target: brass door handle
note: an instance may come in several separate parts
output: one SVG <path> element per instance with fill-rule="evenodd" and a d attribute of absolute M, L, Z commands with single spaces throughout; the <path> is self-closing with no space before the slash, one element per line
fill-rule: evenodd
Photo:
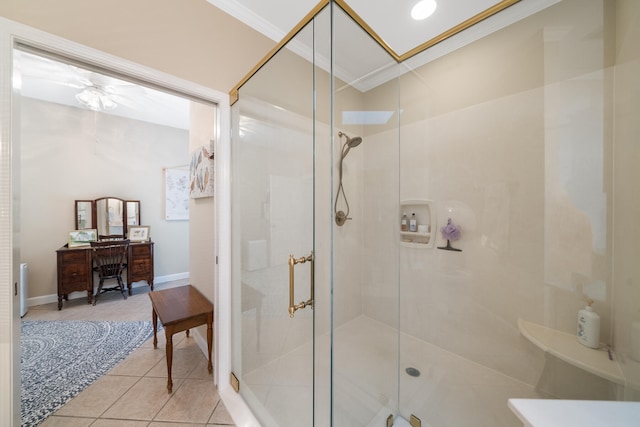
<path fill-rule="evenodd" d="M 308 306 L 313 308 L 314 298 L 314 255 L 313 251 L 306 257 L 295 258 L 294 255 L 290 255 L 288 265 L 289 263 L 289 309 L 288 309 L 290 317 L 293 318 L 296 311 Z M 296 264 L 302 264 L 310 261 L 310 299 L 306 301 L 303 301 L 298 304 L 294 304 L 294 268 Z"/>

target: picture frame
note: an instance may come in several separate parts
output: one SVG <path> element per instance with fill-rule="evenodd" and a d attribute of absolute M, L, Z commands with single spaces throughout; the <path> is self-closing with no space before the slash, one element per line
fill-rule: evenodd
<path fill-rule="evenodd" d="M 190 183 L 189 170 L 177 168 L 164 168 L 165 180 L 165 220 L 171 221 L 182 220 L 189 220 L 189 193 Z"/>
<path fill-rule="evenodd" d="M 189 174 L 190 178 L 189 186 L 190 196 L 193 199 L 214 196 L 214 160 L 215 156 L 213 150 L 214 140 L 209 140 L 209 146 L 205 145 L 201 146 L 191 153 L 191 158 Z"/>
<path fill-rule="evenodd" d="M 97 229 L 83 229 L 81 230 L 74 230 L 69 232 L 68 241 L 68 248 L 90 246 L 90 242 L 98 241 L 98 234 Z"/>
<path fill-rule="evenodd" d="M 150 226 L 130 226 L 128 229 L 128 234 L 127 238 L 132 242 L 145 242 L 149 240 L 150 236 Z"/>

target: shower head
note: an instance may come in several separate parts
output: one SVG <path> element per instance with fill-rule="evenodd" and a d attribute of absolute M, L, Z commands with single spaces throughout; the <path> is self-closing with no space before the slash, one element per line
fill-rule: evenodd
<path fill-rule="evenodd" d="M 343 167 L 343 161 L 350 149 L 356 147 L 361 144 L 363 138 L 359 137 L 352 138 L 340 131 L 338 134 L 339 137 L 345 136 L 346 141 L 342 147 L 342 153 L 339 164 L 339 184 L 334 205 L 335 221 L 339 227 L 340 226 L 344 225 L 347 220 L 351 219 L 349 216 L 349 206 L 344 189 L 342 181 Z M 338 200 L 341 192 L 343 196 L 346 207 L 346 212 L 338 209 Z"/>
<path fill-rule="evenodd" d="M 344 136 L 346 139 L 346 141 L 342 149 L 342 159 L 344 159 L 351 148 L 357 147 L 362 142 L 362 138 L 358 136 L 353 138 L 351 138 L 343 132 L 339 132 L 338 135 L 340 137 Z"/>

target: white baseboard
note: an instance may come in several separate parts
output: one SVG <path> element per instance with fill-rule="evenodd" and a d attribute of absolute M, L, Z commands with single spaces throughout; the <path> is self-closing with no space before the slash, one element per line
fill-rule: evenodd
<path fill-rule="evenodd" d="M 154 284 L 157 284 L 164 283 L 177 280 L 188 279 L 189 277 L 189 272 L 185 272 L 181 273 L 178 273 L 169 275 L 161 276 L 154 278 Z M 135 287 L 135 282 L 134 285 Z"/>
<path fill-rule="evenodd" d="M 57 294 L 51 294 L 37 297 L 28 298 L 27 302 L 29 307 L 57 302 L 58 298 Z M 154 285 L 180 280 L 187 279 L 189 278 L 189 272 L 183 272 L 169 275 L 154 277 Z M 87 298 L 87 292 L 73 292 L 67 296 L 70 299 Z M 142 281 L 138 282 L 134 282 L 132 285 L 133 288 L 148 286 L 147 282 Z"/>

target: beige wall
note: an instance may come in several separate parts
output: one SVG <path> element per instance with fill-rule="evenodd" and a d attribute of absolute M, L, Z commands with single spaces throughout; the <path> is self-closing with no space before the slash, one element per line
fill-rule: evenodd
<path fill-rule="evenodd" d="M 139 0 L 135 1 L 117 0 L 107 3 L 66 0 L 51 2 L 39 0 L 3 0 L 0 4 L 0 16 L 16 21 L 73 41 L 226 93 L 276 44 L 267 38 L 203 0 L 177 1 Z"/>
<path fill-rule="evenodd" d="M 189 255 L 190 283 L 199 289 L 210 301 L 214 301 L 216 239 L 215 230 L 215 197 L 194 198 L 190 199 Z M 190 153 L 203 147 L 210 147 L 213 151 L 216 132 L 215 124 L 216 110 L 213 106 L 192 102 L 191 107 L 189 145 Z"/>
<path fill-rule="evenodd" d="M 20 101 L 21 143 L 21 261 L 29 265 L 29 297 L 32 305 L 44 302 L 57 294 L 56 256 L 54 252 L 68 241 L 68 231 L 75 229 L 74 214 L 74 199 L 89 200 L 107 196 L 141 201 L 141 224 L 151 226 L 151 237 L 155 244 L 155 276 L 159 281 L 165 276 L 177 275 L 183 276 L 189 272 L 188 221 L 165 221 L 164 216 L 164 181 L 163 168 L 189 164 L 189 131 L 142 122 L 22 97 Z"/>
<path fill-rule="evenodd" d="M 637 140 L 638 46 L 638 5 L 632 1 L 565 1 L 401 77 L 400 199 L 434 199 L 441 229 L 449 215 L 462 227 L 461 253 L 400 248 L 401 327 L 404 332 L 520 380 L 554 396 L 569 398 L 611 398 L 608 383 L 548 356 L 521 337 L 517 325 L 518 317 L 575 335 L 576 316 L 586 297 L 596 299 L 595 308 L 601 317 L 601 342 L 613 345 L 629 380 L 638 381 L 637 363 L 629 359 L 634 338 L 640 347 L 640 336 L 633 336 L 633 322 L 640 322 L 637 285 L 638 199 L 633 182 L 637 182 L 637 150 L 631 141 Z M 393 143 L 397 133 L 391 120 L 386 126 L 365 127 L 364 212 L 371 225 L 364 236 L 381 236 L 380 220 L 371 215 L 380 199 L 396 191 Z M 396 318 L 389 316 L 389 281 L 379 272 L 379 265 L 392 266 L 396 248 L 391 244 L 366 245 L 363 292 L 364 313 L 392 325 Z M 364 94 L 368 108 L 375 109 L 395 94 L 395 81 Z M 437 247 L 445 244 L 438 232 Z M 388 220 L 395 220 L 399 213 L 393 212 Z"/>
<path fill-rule="evenodd" d="M 638 166 L 640 159 L 640 146 L 637 139 L 640 134 L 640 104 L 638 100 L 640 89 L 638 78 L 640 74 L 640 25 L 640 4 L 633 0 L 617 0 L 616 26 L 615 109 L 614 123 L 616 140 L 613 160 L 616 166 L 614 170 L 614 198 L 615 202 L 614 215 L 614 280 L 615 284 L 614 315 L 614 340 L 624 374 L 631 384 L 640 384 L 640 264 L 637 259 L 640 249 L 640 200 L 636 183 L 640 181 Z M 625 398 L 629 400 L 640 400 L 640 391 L 631 387 L 626 389 Z"/>

